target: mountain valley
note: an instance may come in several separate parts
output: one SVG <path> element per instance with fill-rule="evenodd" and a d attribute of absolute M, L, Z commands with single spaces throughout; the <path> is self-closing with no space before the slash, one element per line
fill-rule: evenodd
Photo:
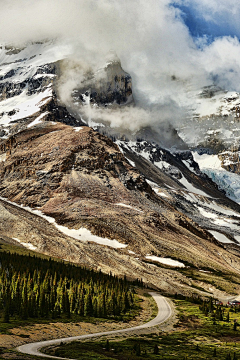
<path fill-rule="evenodd" d="M 122 129 L 112 128 L 104 118 L 104 108 L 107 112 L 134 108 L 134 92 L 130 75 L 122 70 L 120 60 L 113 56 L 99 72 L 87 76 L 71 93 L 71 99 L 64 103 L 62 95 L 64 87 L 62 83 L 68 62 L 70 50 L 67 46 L 59 47 L 53 42 L 33 43 L 23 49 L 2 47 L 0 73 L 1 101 L 0 136 L 0 200 L 1 212 L 0 237 L 6 242 L 93 268 L 134 279 L 142 279 L 145 284 L 169 293 L 198 294 L 223 298 L 239 293 L 239 283 L 240 229 L 239 225 L 240 207 L 236 201 L 238 192 L 238 151 L 230 152 L 228 141 L 218 150 L 218 146 L 208 146 L 201 143 L 187 143 L 182 131 L 169 128 L 176 141 L 174 147 L 164 146 L 164 135 L 159 141 L 139 138 L 140 134 L 126 132 Z M 212 177 L 215 170 L 237 180 L 230 191 Z M 230 112 L 216 115 L 230 118 L 237 107 L 237 96 L 226 101 Z M 101 118 L 94 119 L 95 111 L 99 106 Z M 192 278 L 190 268 L 198 275 Z M 208 97 L 202 96 L 202 101 L 209 101 Z M 225 279 L 235 278 L 233 283 Z"/>

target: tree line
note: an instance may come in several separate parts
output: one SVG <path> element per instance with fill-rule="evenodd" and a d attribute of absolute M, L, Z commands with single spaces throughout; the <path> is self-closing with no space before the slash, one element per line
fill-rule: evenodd
<path fill-rule="evenodd" d="M 108 318 L 112 317 L 117 318 L 121 317 L 132 309 L 136 304 L 137 297 L 136 297 L 133 285 L 141 285 L 141 281 L 136 280 L 135 282 L 127 281 L 126 277 L 122 279 L 112 275 L 103 274 L 101 271 L 96 271 L 77 266 L 73 264 L 55 261 L 51 259 L 43 259 L 35 256 L 14 254 L 6 252 L 0 252 L 0 309 L 3 314 L 3 320 L 8 323 L 12 317 L 23 319 L 34 318 L 50 318 L 54 319 L 63 316 L 70 318 L 73 314 L 85 317 L 91 316 L 95 317 Z"/>

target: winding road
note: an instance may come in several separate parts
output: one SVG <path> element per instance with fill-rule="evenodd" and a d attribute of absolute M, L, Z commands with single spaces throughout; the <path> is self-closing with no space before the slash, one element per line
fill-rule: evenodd
<path fill-rule="evenodd" d="M 70 337 L 51 340 L 32 343 L 26 344 L 18 347 L 17 349 L 19 352 L 31 355 L 39 356 L 47 358 L 62 359 L 66 360 L 66 358 L 57 357 L 44 354 L 40 352 L 40 349 L 47 346 L 60 344 L 61 342 L 65 343 L 77 340 L 81 340 L 93 338 L 100 336 L 124 333 L 151 327 L 161 324 L 167 320 L 172 314 L 172 311 L 170 306 L 165 298 L 159 294 L 154 292 L 148 293 L 153 297 L 158 307 L 158 313 L 156 317 L 150 321 L 144 324 L 137 326 L 129 328 L 117 330 L 96 333 L 77 336 Z M 72 358 L 67 360 L 73 360 Z"/>

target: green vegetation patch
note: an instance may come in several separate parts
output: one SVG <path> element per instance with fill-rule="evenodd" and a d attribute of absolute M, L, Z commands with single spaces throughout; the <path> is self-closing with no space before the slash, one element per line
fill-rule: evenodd
<path fill-rule="evenodd" d="M 237 275 L 229 272 L 224 273 L 220 271 L 213 271 L 212 269 L 206 268 L 208 270 L 201 271 L 192 267 L 188 268 L 180 269 L 179 271 L 190 279 L 206 283 L 207 284 L 212 285 L 216 288 L 222 291 L 227 292 L 234 295 L 238 294 L 238 291 L 235 289 L 239 289 L 240 282 L 240 278 L 236 276 Z M 199 288 L 196 285 L 192 287 Z M 206 291 L 202 288 L 198 289 Z"/>
<path fill-rule="evenodd" d="M 49 354 L 68 358 L 83 359 L 117 359 L 121 360 L 150 359 L 180 360 L 191 359 L 200 359 L 209 360 L 213 359 L 224 360 L 233 360 L 240 359 L 240 309 L 236 308 L 229 308 L 215 304 L 213 300 L 206 301 L 196 298 L 191 301 L 188 299 L 177 299 L 173 300 L 178 312 L 178 322 L 175 326 L 175 331 L 168 333 L 160 332 L 159 335 L 153 334 L 141 335 L 124 340 L 116 339 L 81 342 L 75 342 L 67 344 L 48 350 Z"/>
<path fill-rule="evenodd" d="M 107 275 L 96 271 L 87 269 L 76 265 L 29 255 L 23 255 L 2 251 L 0 253 L 0 318 L 3 320 L 0 323 L 0 330 L 3 332 L 10 327 L 9 323 L 15 326 L 19 324 L 23 321 L 31 320 L 56 320 L 54 319 L 81 321 L 88 321 L 92 318 L 96 318 L 127 321 L 136 316 L 140 309 L 138 296 L 135 293 L 135 285 L 140 285 L 140 281 L 130 282 L 125 278 L 121 279 L 111 275 Z"/>

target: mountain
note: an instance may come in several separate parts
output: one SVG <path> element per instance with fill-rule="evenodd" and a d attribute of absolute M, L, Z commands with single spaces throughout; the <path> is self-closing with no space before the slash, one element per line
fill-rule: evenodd
<path fill-rule="evenodd" d="M 212 147 L 197 142 L 192 145 L 186 141 L 186 126 L 180 130 L 169 127 L 169 131 L 186 149 L 177 149 L 163 146 L 164 141 L 153 141 L 150 136 L 151 130 L 136 134 L 117 134 L 104 119 L 104 109 L 110 111 L 134 105 L 131 76 L 122 69 L 119 59 L 112 55 L 104 67 L 94 73 L 87 73 L 78 84 L 74 83 L 69 101 L 65 103 L 61 97 L 61 81 L 71 50 L 67 47 L 60 47 L 52 42 L 32 44 L 23 49 L 1 47 L 0 145 L 0 206 L 1 212 L 0 237 L 5 241 L 31 249 L 119 275 L 126 275 L 131 278 L 142 278 L 145 283 L 168 292 L 190 293 L 195 292 L 217 296 L 226 296 L 224 285 L 220 287 L 211 279 L 223 274 L 225 281 L 230 277 L 236 279 L 240 270 L 239 260 L 240 231 L 239 227 L 240 207 L 227 192 L 226 187 L 217 185 L 212 175 L 217 170 L 238 178 L 237 169 L 234 174 L 224 155 L 228 143 L 219 151 L 218 146 Z M 86 109 L 100 108 L 102 118 L 97 123 L 85 117 Z M 229 286 L 229 292 L 238 291 L 239 285 L 235 279 Z M 203 93 L 200 97 L 201 101 L 210 101 Z M 209 163 L 211 173 L 206 170 Z M 196 271 L 198 275 L 194 277 L 192 271 Z M 211 94 L 211 98 L 221 95 Z"/>
<path fill-rule="evenodd" d="M 225 190 L 227 196 L 237 202 L 240 200 L 239 177 L 239 143 L 240 133 L 239 129 L 240 103 L 240 94 L 233 91 L 227 91 L 217 86 L 207 86 L 194 95 L 195 103 L 195 107 L 191 109 L 188 119 L 178 127 L 178 134 L 193 152 L 194 159 L 199 165 L 201 171 L 208 175 L 221 189 Z"/>

